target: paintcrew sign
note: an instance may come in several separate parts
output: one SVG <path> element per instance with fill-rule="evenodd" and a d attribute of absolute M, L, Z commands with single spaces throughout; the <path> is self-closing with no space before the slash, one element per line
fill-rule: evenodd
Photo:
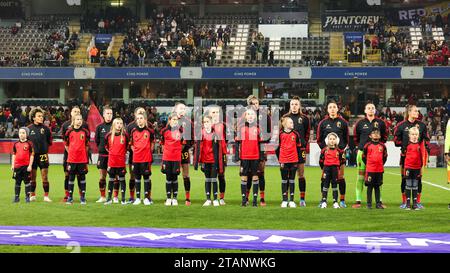
<path fill-rule="evenodd" d="M 38 245 L 65 246 L 76 245 L 81 248 L 86 246 L 121 247 L 170 248 L 200 248 L 223 249 L 305 251 L 358 252 L 404 253 L 450 253 L 450 233 L 410 233 L 376 232 L 307 231 L 287 230 L 240 230 L 218 229 L 173 229 L 151 228 L 124 228 L 78 227 L 0 226 L 0 244 L 7 245 Z"/>

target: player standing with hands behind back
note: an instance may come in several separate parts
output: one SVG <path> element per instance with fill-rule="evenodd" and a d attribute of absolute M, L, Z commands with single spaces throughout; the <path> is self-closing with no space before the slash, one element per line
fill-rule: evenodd
<path fill-rule="evenodd" d="M 33 162 L 31 174 L 31 187 L 30 191 L 31 191 L 30 201 L 36 201 L 36 193 L 35 195 L 36 184 L 37 168 L 39 167 L 41 170 L 41 174 L 44 192 L 44 202 L 52 202 L 48 195 L 49 195 L 49 184 L 48 177 L 49 159 L 48 154 L 49 146 L 52 145 L 52 134 L 49 128 L 43 124 L 44 118 L 44 112 L 41 108 L 37 107 L 32 110 L 29 115 L 32 124 L 28 126 L 29 130 L 30 130 L 29 139 L 33 144 L 35 155 Z"/>
<path fill-rule="evenodd" d="M 86 175 L 88 171 L 87 163 L 88 165 L 89 134 L 88 130 L 82 128 L 83 120 L 82 116 L 80 114 L 73 116 L 71 127 L 67 131 L 64 138 L 65 142 L 65 148 L 68 152 L 67 161 L 67 170 L 69 173 L 69 180 L 68 184 L 69 196 L 65 204 L 73 204 L 73 196 L 75 176 L 77 177 L 80 196 L 80 202 L 82 205 L 86 204 L 85 194 L 86 190 Z"/>
<path fill-rule="evenodd" d="M 141 204 L 141 178 L 144 177 L 144 205 L 149 205 L 153 204 L 151 197 L 151 182 L 150 178 L 151 174 L 152 152 L 154 143 L 155 135 L 153 130 L 147 127 L 147 118 L 142 114 L 136 114 L 136 121 L 137 127 L 131 131 L 130 140 L 130 145 L 133 152 L 133 170 L 135 178 L 135 188 L 137 197 L 132 205 L 137 205 Z"/>

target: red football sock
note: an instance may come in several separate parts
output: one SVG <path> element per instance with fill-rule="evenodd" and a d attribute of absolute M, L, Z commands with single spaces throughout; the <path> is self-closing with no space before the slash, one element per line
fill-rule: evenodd
<path fill-rule="evenodd" d="M 185 194 L 187 200 L 190 200 L 190 193 L 188 190 Z"/>
<path fill-rule="evenodd" d="M 265 194 L 264 191 L 260 191 L 260 198 L 263 199 L 265 198 Z"/>
<path fill-rule="evenodd" d="M 67 190 L 65 190 L 65 197 L 69 197 L 69 191 Z"/>
<path fill-rule="evenodd" d="M 223 192 L 221 192 L 220 195 L 220 199 L 224 199 L 224 197 L 225 193 Z"/>
<path fill-rule="evenodd" d="M 407 200 L 406 195 L 405 193 L 402 193 L 402 203 L 406 203 L 406 198 Z"/>
<path fill-rule="evenodd" d="M 417 202 L 420 203 L 421 203 L 421 193 L 418 193 L 417 196 Z"/>
<path fill-rule="evenodd" d="M 300 199 L 304 200 L 305 198 L 305 192 L 300 192 Z"/>

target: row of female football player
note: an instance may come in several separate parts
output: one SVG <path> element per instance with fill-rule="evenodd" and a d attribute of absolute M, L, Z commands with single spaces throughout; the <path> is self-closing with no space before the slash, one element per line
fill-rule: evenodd
<path fill-rule="evenodd" d="M 151 168 L 155 131 L 147 121 L 145 109 L 140 107 L 134 111 L 135 120 L 126 126 L 120 117 L 113 119 L 113 110 L 107 106 L 103 108 L 104 122 L 96 128 L 95 140 L 99 153 L 97 165 L 100 173 L 99 188 L 101 195 L 97 202 L 106 204 L 119 203 L 118 194 L 120 190 L 122 204 L 149 205 L 153 203 L 151 195 Z M 183 140 L 183 132 L 189 127 L 192 131 L 192 120 L 186 116 L 186 106 L 178 102 L 169 116 L 167 125 L 160 133 L 163 150 L 161 171 L 166 175 L 166 206 L 178 206 L 178 175 L 182 174 L 185 192 L 185 205 L 190 205 L 189 150 L 194 146 L 194 169 L 200 167 L 205 175 L 205 206 L 216 206 L 225 205 L 225 170 L 227 158 L 226 128 L 220 117 L 220 106 L 209 107 L 203 117 L 200 142 Z M 294 96 L 290 101 L 288 113 L 282 117 L 276 154 L 280 163 L 282 198 L 281 207 L 297 207 L 294 200 L 296 175 L 300 192 L 299 206 L 305 207 L 306 182 L 304 169 L 311 127 L 308 117 L 302 114 L 300 98 Z M 267 141 L 258 127 L 264 117 L 270 119 L 268 113 L 262 114 L 263 108 L 259 107 L 259 100 L 253 95 L 247 99 L 248 108 L 238 122 L 233 161 L 240 161 L 242 207 L 249 205 L 250 190 L 252 190 L 252 206 L 265 206 L 265 162 L 267 158 L 262 147 Z M 380 188 L 382 184 L 383 165 L 387 157 L 385 143 L 387 139 L 387 130 L 385 122 L 376 116 L 375 104 L 369 103 L 365 106 L 365 117 L 358 121 L 354 128 L 354 136 L 358 151 L 357 159 L 358 173 L 356 188 L 356 203 L 351 207 L 360 208 L 364 183 L 367 187 L 367 206 L 371 209 L 372 191 L 375 190 L 376 208 L 384 208 Z M 338 106 L 334 101 L 326 105 L 327 114 L 317 126 L 317 142 L 321 149 L 320 163 L 322 170 L 321 185 L 322 199 L 318 207 L 327 208 L 327 191 L 332 188 L 334 208 L 347 207 L 345 202 L 346 184 L 344 176 L 345 163 L 344 156 L 349 141 L 348 122 L 339 115 Z M 43 124 L 43 111 L 37 107 L 30 114 L 31 125 L 19 131 L 20 139 L 13 146 L 13 168 L 16 181 L 15 203 L 19 201 L 20 185 L 24 181 L 27 201 L 35 201 L 36 177 L 37 167 L 41 169 L 44 191 L 44 201 L 49 202 L 48 161 L 48 147 L 52 142 L 50 131 Z M 401 176 L 402 208 L 422 209 L 421 199 L 421 168 L 425 164 L 429 138 L 424 123 L 418 120 L 418 108 L 411 104 L 406 110 L 406 119 L 397 125 L 394 131 L 394 145 L 401 147 Z M 77 177 L 80 194 L 80 203 L 85 205 L 86 178 L 88 158 L 89 132 L 77 106 L 71 110 L 71 120 L 64 123 L 62 127 L 66 149 L 64 154 L 65 190 L 64 202 L 72 205 L 75 181 Z M 130 175 L 129 186 L 130 198 L 126 201 L 126 155 L 127 151 Z M 143 179 L 144 192 L 140 192 Z"/>

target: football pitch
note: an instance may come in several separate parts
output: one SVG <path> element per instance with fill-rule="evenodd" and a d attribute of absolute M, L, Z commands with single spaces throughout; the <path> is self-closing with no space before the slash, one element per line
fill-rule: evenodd
<path fill-rule="evenodd" d="M 165 195 L 165 179 L 158 166 L 153 166 L 152 183 L 152 195 L 154 202 L 153 206 L 112 204 L 108 206 L 94 202 L 99 198 L 98 183 L 98 171 L 95 165 L 90 165 L 87 177 L 87 205 L 79 205 L 78 186 L 75 186 L 74 204 L 70 205 L 60 202 L 65 193 L 63 188 L 64 174 L 61 165 L 51 165 L 49 169 L 50 193 L 51 203 L 42 202 L 43 193 L 39 170 L 36 192 L 38 201 L 28 204 L 24 202 L 23 183 L 21 194 L 21 203 L 12 204 L 14 193 L 14 183 L 9 165 L 0 165 L 0 226 L 62 226 L 85 227 L 131 227 L 233 229 L 253 229 L 322 231 L 399 232 L 417 232 L 450 233 L 450 211 L 448 207 L 450 200 L 450 186 L 446 181 L 446 168 L 426 169 L 424 173 L 422 201 L 426 209 L 419 211 L 407 211 L 399 209 L 401 198 L 399 168 L 386 168 L 382 190 L 383 203 L 388 206 L 386 210 L 365 209 L 365 190 L 362 209 L 351 209 L 355 196 L 356 168 L 346 168 L 347 191 L 346 198 L 348 208 L 335 209 L 331 207 L 331 192 L 327 209 L 319 209 L 317 205 L 321 197 L 320 190 L 320 167 L 307 167 L 305 171 L 307 184 L 306 197 L 307 207 L 287 208 L 280 208 L 281 198 L 281 179 L 278 167 L 266 167 L 266 207 L 240 207 L 240 180 L 237 167 L 228 167 L 226 171 L 227 188 L 225 197 L 226 205 L 219 207 L 201 207 L 205 200 L 203 172 L 190 170 L 192 184 L 191 189 L 192 206 L 188 207 L 184 205 L 184 189 L 182 179 L 179 175 L 179 207 L 164 207 Z M 82 247 L 82 252 L 214 252 L 230 252 L 230 250 L 212 249 L 156 248 L 90 247 Z M 70 248 L 58 246 L 30 246 L 0 245 L 0 252 L 71 252 Z M 298 184 L 296 180 L 295 198 L 297 205 L 299 197 Z"/>

